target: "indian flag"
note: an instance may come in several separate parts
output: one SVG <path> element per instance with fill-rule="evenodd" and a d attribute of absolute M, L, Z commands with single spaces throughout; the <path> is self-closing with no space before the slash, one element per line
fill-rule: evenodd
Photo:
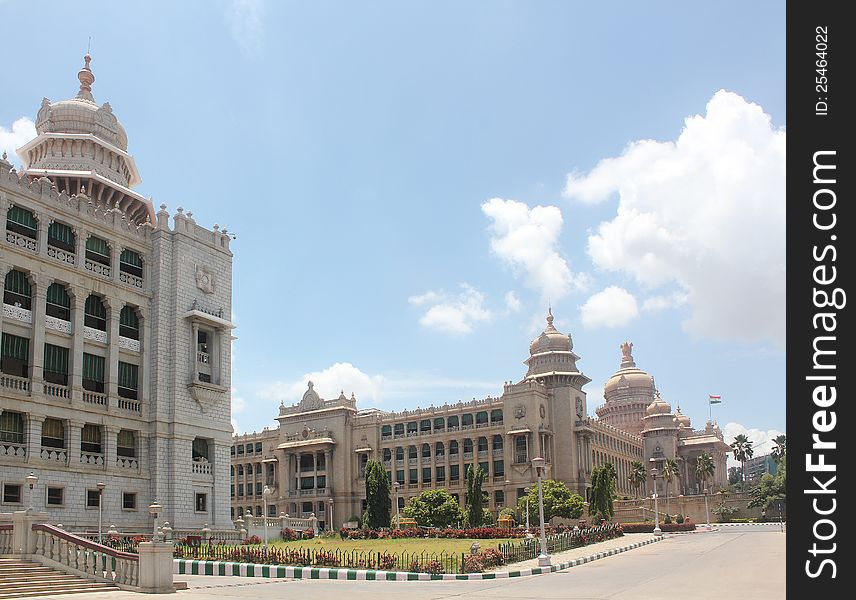
<path fill-rule="evenodd" d="M 712 404 L 716 404 L 721 403 L 721 396 L 719 395 L 709 395 L 709 403 Z"/>

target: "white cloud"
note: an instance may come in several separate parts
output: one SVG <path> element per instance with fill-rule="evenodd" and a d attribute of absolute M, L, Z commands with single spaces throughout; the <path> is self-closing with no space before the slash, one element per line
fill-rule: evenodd
<path fill-rule="evenodd" d="M 514 291 L 510 291 L 505 294 L 506 311 L 510 313 L 516 313 L 521 309 L 522 303 L 516 295 Z"/>
<path fill-rule="evenodd" d="M 522 202 L 494 198 L 482 204 L 482 212 L 492 220 L 490 245 L 492 252 L 510 266 L 516 275 L 522 275 L 526 286 L 536 290 L 544 297 L 555 301 L 567 295 L 571 290 L 587 288 L 588 278 L 585 274 L 572 273 L 567 262 L 557 249 L 563 224 L 562 210 L 554 206 L 536 206 L 532 208 Z"/>
<path fill-rule="evenodd" d="M 636 298 L 626 290 L 616 286 L 611 286 L 591 296 L 581 308 L 581 320 L 584 326 L 590 328 L 623 326 L 629 323 L 639 315 Z"/>
<path fill-rule="evenodd" d="M 226 11 L 226 19 L 232 36 L 244 56 L 251 59 L 256 58 L 261 54 L 265 36 L 264 19 L 266 7 L 264 0 L 231 0 Z"/>
<path fill-rule="evenodd" d="M 775 445 L 773 441 L 776 437 L 785 433 L 781 431 L 774 429 L 763 430 L 755 428 L 748 428 L 741 424 L 734 422 L 729 422 L 722 428 L 724 440 L 729 445 L 733 442 L 735 437 L 740 434 L 746 435 L 753 443 L 754 456 L 759 456 L 770 453 Z M 728 466 L 738 466 L 741 464 L 733 459 L 733 454 L 729 453 Z"/>
<path fill-rule="evenodd" d="M 323 370 L 304 374 L 299 380 L 287 382 L 279 381 L 270 384 L 260 389 L 257 393 L 259 397 L 263 399 L 281 401 L 287 404 L 299 401 L 307 390 L 308 381 L 312 381 L 317 392 L 323 399 L 335 399 L 343 390 L 349 398 L 353 391 L 361 405 L 382 403 L 381 389 L 384 379 L 382 375 L 368 375 L 352 364 L 347 362 L 339 362 Z"/>
<path fill-rule="evenodd" d="M 468 284 L 461 284 L 462 291 L 459 295 L 452 296 L 439 292 L 430 291 L 424 294 L 409 297 L 408 302 L 416 306 L 431 305 L 419 320 L 420 324 L 427 328 L 443 332 L 464 334 L 471 333 L 474 323 L 489 320 L 493 317 L 492 312 L 484 306 L 484 294 Z"/>
<path fill-rule="evenodd" d="M 15 151 L 27 142 L 36 137 L 37 133 L 33 121 L 28 117 L 24 116 L 14 121 L 10 130 L 0 126 L 0 157 L 4 151 L 8 155 L 7 160 L 15 166 L 19 161 Z"/>
<path fill-rule="evenodd" d="M 677 292 L 669 295 L 665 295 L 653 296 L 645 299 L 642 306 L 642 310 L 651 312 L 658 311 L 681 306 L 687 302 L 687 295 L 684 293 Z"/>
<path fill-rule="evenodd" d="M 646 140 L 631 143 L 619 157 L 601 160 L 588 174 L 573 173 L 568 177 L 565 195 L 583 202 L 603 202 L 617 192 L 619 200 L 615 218 L 601 224 L 588 240 L 588 252 L 598 267 L 627 273 L 648 288 L 667 284 L 678 285 L 686 295 L 689 316 L 683 326 L 693 336 L 750 341 L 770 340 L 783 346 L 785 327 L 785 131 L 772 126 L 770 117 L 758 106 L 735 94 L 720 90 L 708 101 L 706 114 L 689 117 L 677 141 L 661 142 Z M 662 307 L 662 301 L 651 301 L 647 309 Z"/>

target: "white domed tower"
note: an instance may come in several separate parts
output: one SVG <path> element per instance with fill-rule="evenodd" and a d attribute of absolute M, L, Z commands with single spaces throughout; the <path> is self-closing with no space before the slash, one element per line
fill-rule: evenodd
<path fill-rule="evenodd" d="M 95 77 L 90 67 L 91 56 L 87 54 L 84 58 L 85 63 L 78 74 L 80 89 L 74 98 L 53 102 L 44 97 L 36 118 L 37 137 L 16 151 L 23 162 L 24 174 L 32 180 L 47 177 L 57 186 L 58 191 L 73 195 L 83 191 L 94 204 L 105 209 L 120 209 L 134 223 L 154 223 L 155 216 L 151 201 L 130 189 L 142 182 L 134 160 L 127 151 L 128 141 L 125 129 L 113 113 L 109 103 L 98 106 L 91 92 Z"/>
<path fill-rule="evenodd" d="M 529 367 L 525 379 L 529 380 L 534 379 L 550 387 L 557 386 L 572 386 L 581 387 L 591 380 L 580 372 L 575 362 L 581 358 L 573 352 L 573 343 L 570 335 L 559 332 L 553 325 L 554 318 L 551 309 L 548 309 L 547 326 L 540 336 L 533 340 L 530 345 L 530 356 L 524 363 Z"/>
<path fill-rule="evenodd" d="M 596 409 L 596 414 L 600 420 L 614 427 L 635 435 L 641 435 L 646 410 L 654 400 L 655 389 L 652 376 L 637 367 L 631 354 L 633 343 L 625 342 L 621 345 L 622 357 L 619 370 L 607 381 L 604 390 L 605 403 Z"/>

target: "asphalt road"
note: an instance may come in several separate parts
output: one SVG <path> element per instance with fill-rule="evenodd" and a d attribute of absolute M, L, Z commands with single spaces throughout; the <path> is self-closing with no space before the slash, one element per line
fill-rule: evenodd
<path fill-rule="evenodd" d="M 264 598 L 268 600 L 301 598 L 346 600 L 432 600 L 465 598 L 498 600 L 539 599 L 590 600 L 701 600 L 726 598 L 730 600 L 778 600 L 785 597 L 785 536 L 776 525 L 722 527 L 718 531 L 670 536 L 660 542 L 563 571 L 547 575 L 487 581 L 373 582 L 310 580 L 256 580 L 234 577 L 176 576 L 176 580 L 188 581 L 190 589 L 179 592 L 173 598 L 191 600 L 243 600 L 249 598 Z M 141 597 L 129 592 L 74 595 L 75 600 L 122 600 Z"/>

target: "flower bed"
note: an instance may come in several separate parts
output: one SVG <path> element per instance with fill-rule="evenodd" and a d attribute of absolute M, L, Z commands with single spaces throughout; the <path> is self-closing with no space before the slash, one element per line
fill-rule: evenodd
<path fill-rule="evenodd" d="M 412 528 L 384 530 L 362 529 L 351 530 L 343 528 L 340 531 L 340 538 L 353 540 L 364 539 L 375 539 L 424 538 L 471 539 L 496 539 L 521 538 L 525 536 L 525 530 L 520 530 L 491 527 L 464 529 L 446 529 L 410 527 Z"/>
<path fill-rule="evenodd" d="M 653 533 L 655 525 L 653 522 L 646 522 L 642 523 L 625 523 L 620 525 L 625 533 Z M 685 523 L 661 523 L 660 527 L 663 532 L 672 532 L 691 531 L 696 529 L 695 523 Z"/>

